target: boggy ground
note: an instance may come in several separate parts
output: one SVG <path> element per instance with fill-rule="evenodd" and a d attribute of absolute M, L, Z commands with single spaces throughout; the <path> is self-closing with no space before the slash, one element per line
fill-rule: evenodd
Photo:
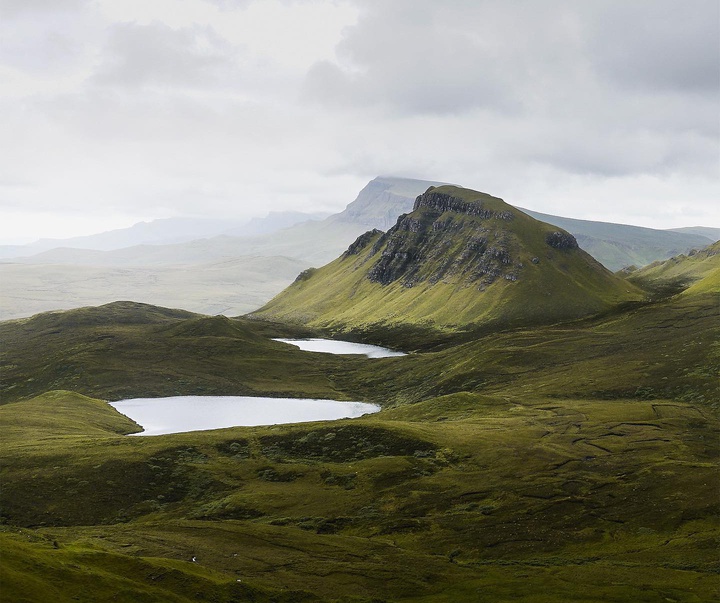
<path fill-rule="evenodd" d="M 713 601 L 718 594 L 718 512 L 717 295 L 680 296 L 587 321 L 444 341 L 441 351 L 373 361 L 304 353 L 267 340 L 280 326 L 180 315 L 134 306 L 104 314 L 60 315 L 39 325 L 3 323 L 5 379 L 0 417 L 2 429 L 2 594 L 7 601 L 599 601 Z M 126 393 L 188 393 L 193 387 L 209 393 L 268 392 L 278 375 L 286 376 L 277 394 L 321 392 L 379 400 L 386 410 L 361 419 L 259 428 L 238 428 L 152 437 L 126 437 L 138 427 L 98 399 Z M 54 321 L 73 318 L 75 328 L 58 329 Z M 108 335 L 114 336 L 118 356 L 108 354 Z M 129 363 L 133 350 L 142 350 L 142 362 Z M 213 353 L 221 368 L 210 368 Z"/>

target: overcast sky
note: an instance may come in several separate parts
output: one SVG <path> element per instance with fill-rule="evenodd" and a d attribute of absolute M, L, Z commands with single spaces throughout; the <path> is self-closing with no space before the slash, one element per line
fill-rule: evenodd
<path fill-rule="evenodd" d="M 393 175 L 451 182 L 500 196 L 510 203 L 552 214 L 665 228 L 692 225 L 720 226 L 720 2 L 711 0 L 0 0 L 0 243 L 27 242 L 44 236 L 65 237 L 127 226 L 140 220 L 175 216 L 248 217 L 273 210 L 340 211 L 373 176 Z"/>

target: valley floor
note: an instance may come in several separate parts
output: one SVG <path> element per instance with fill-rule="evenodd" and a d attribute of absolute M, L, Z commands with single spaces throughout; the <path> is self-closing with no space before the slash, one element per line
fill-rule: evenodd
<path fill-rule="evenodd" d="M 3 524 L 0 530 L 3 601 L 255 601 L 297 602 L 618 601 L 715 601 L 720 583 L 719 419 L 717 405 L 717 297 L 693 296 L 634 308 L 595 320 L 474 337 L 406 357 L 371 360 L 304 353 L 270 340 L 283 326 L 191 316 L 138 306 L 110 307 L 0 324 L 7 349 L 0 356 L 5 377 L 0 409 Z M 172 390 L 181 393 L 269 392 L 371 398 L 386 407 L 381 413 L 352 420 L 128 438 L 138 427 L 103 402 L 129 393 L 162 395 Z"/>

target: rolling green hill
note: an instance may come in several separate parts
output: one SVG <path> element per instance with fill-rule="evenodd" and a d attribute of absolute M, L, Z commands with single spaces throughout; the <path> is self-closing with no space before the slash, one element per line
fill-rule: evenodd
<path fill-rule="evenodd" d="M 0 428 L 2 592 L 11 601 L 216 601 L 321 602 L 424 601 L 428 602 L 519 601 L 711 601 L 718 586 L 717 428 L 717 296 L 690 289 L 684 294 L 607 315 L 558 325 L 517 329 L 446 343 L 442 351 L 375 360 L 310 353 L 270 340 L 270 336 L 302 334 L 298 328 L 243 319 L 212 318 L 127 302 L 1 323 L 3 383 Z M 245 393 L 249 391 L 358 397 L 378 401 L 386 410 L 362 419 L 295 425 L 227 429 L 143 438 L 123 436 L 137 427 L 97 398 L 178 393 Z"/>
<path fill-rule="evenodd" d="M 364 331 L 395 325 L 410 324 L 444 330 L 470 329 L 491 324 L 508 325 L 528 324 L 574 318 L 602 311 L 622 302 L 641 298 L 639 290 L 611 273 L 578 247 L 574 238 L 565 232 L 530 217 L 499 199 L 486 194 L 450 186 L 430 189 L 418 199 L 412 212 L 399 218 L 395 226 L 386 233 L 371 231 L 361 236 L 340 258 L 320 269 L 303 273 L 294 284 L 255 313 L 255 317 L 327 327 L 342 331 Z"/>
<path fill-rule="evenodd" d="M 270 338 L 328 334 L 311 327 L 243 318 L 212 317 L 129 302 L 46 314 L 0 323 L 0 548 L 0 599 L 21 603 L 118 601 L 122 603 L 185 601 L 284 603 L 457 603 L 485 601 L 537 602 L 714 601 L 720 585 L 717 483 L 720 448 L 718 281 L 711 249 L 657 269 L 671 278 L 682 276 L 685 289 L 570 321 L 514 327 L 489 322 L 486 332 L 446 331 L 424 346 L 432 351 L 376 360 L 305 352 Z M 408 229 L 388 233 L 384 248 L 405 254 L 408 231 L 423 261 L 404 265 L 395 254 L 374 273 L 390 283 L 367 282 L 380 288 L 413 279 L 412 291 L 442 271 L 482 295 L 475 283 L 478 268 L 501 271 L 487 287 L 521 284 L 500 276 L 519 268 L 486 249 L 503 247 L 509 257 L 544 250 L 537 267 L 564 260 L 548 273 L 570 281 L 579 266 L 599 275 L 568 286 L 592 298 L 605 281 L 615 296 L 619 281 L 579 251 L 548 246 L 547 241 L 571 244 L 563 233 L 518 214 L 511 220 L 499 216 L 514 211 L 497 199 L 485 198 L 476 215 L 446 210 L 443 220 L 486 229 L 484 253 L 470 254 L 451 271 L 434 252 L 439 241 L 422 228 L 425 210 L 409 215 Z M 129 396 L 256 394 L 375 400 L 384 410 L 358 419 L 260 427 L 242 427 L 150 437 L 127 437 L 139 427 L 103 401 Z M 362 240 L 335 264 L 350 270 L 382 235 L 375 233 Z M 394 322 L 374 325 L 377 338 L 402 334 Z M 458 259 L 469 249 L 451 244 L 446 259 Z M 376 265 L 372 255 L 355 273 Z M 421 324 L 410 311 L 407 325 Z"/>

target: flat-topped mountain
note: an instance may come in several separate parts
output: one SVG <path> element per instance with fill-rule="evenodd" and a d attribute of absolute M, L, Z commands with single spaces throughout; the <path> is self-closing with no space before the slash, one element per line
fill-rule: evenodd
<path fill-rule="evenodd" d="M 399 215 L 412 211 L 415 197 L 431 186 L 440 186 L 447 183 L 387 176 L 379 176 L 370 181 L 359 193 L 356 199 L 341 212 L 327 219 L 328 224 L 342 222 L 355 224 L 369 229 L 376 228 L 384 231 L 392 227 L 395 223 Z"/>
<path fill-rule="evenodd" d="M 552 321 L 583 316 L 604 310 L 624 301 L 637 299 L 642 295 L 638 289 L 611 273 L 579 247 L 574 237 L 565 231 L 534 219 L 496 197 L 468 189 L 446 185 L 430 188 L 416 199 L 412 212 L 400 216 L 394 226 L 385 233 L 375 230 L 362 234 L 340 258 L 323 268 L 304 272 L 296 282 L 253 315 L 258 317 L 337 328 L 341 330 L 365 330 L 375 327 L 407 324 L 444 329 L 470 328 L 489 323 L 510 325 Z"/>

